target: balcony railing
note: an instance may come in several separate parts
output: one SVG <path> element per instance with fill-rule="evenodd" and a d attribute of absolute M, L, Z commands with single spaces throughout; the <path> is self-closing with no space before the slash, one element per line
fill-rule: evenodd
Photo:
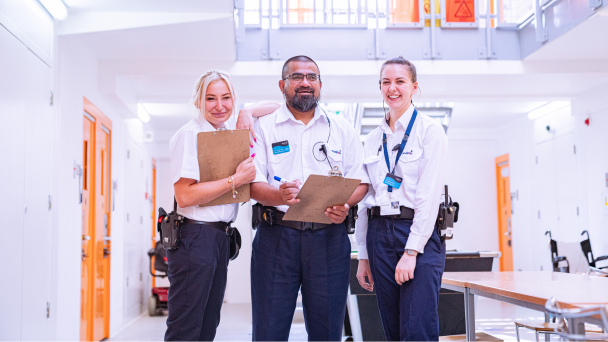
<path fill-rule="evenodd" d="M 530 18 L 534 9 L 534 0 L 245 0 L 244 21 L 246 27 L 268 29 L 303 27 L 339 27 L 381 29 L 387 28 L 410 27 L 430 27 L 431 17 L 437 21 L 435 26 L 448 27 L 485 27 L 486 19 L 490 18 L 492 27 L 501 26 L 518 26 Z M 489 5 L 491 9 L 490 16 L 486 16 L 486 9 Z M 432 6 L 435 13 L 431 16 Z"/>

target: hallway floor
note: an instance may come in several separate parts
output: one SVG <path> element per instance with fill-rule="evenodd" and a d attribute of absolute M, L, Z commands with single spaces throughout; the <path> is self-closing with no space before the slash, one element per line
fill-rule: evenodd
<path fill-rule="evenodd" d="M 544 315 L 540 312 L 485 298 L 478 298 L 476 305 L 476 322 L 477 332 L 482 331 L 505 340 L 516 340 L 515 328 L 513 321 L 518 320 L 535 321 L 540 322 L 544 321 Z M 251 309 L 249 304 L 224 304 L 222 310 L 222 319 L 216 335 L 216 341 L 251 341 Z M 115 336 L 108 341 L 163 341 L 167 318 L 166 311 L 164 316 L 150 317 L 146 314 Z M 296 312 L 290 335 L 289 341 L 307 341 L 307 336 L 301 312 Z M 522 340 L 535 341 L 534 335 L 530 330 L 520 329 Z M 556 336 L 551 340 L 558 340 Z"/>

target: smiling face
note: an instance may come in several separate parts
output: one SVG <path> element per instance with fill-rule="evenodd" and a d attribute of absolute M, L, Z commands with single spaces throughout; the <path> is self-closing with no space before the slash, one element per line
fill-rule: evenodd
<path fill-rule="evenodd" d="M 233 110 L 233 100 L 232 95 L 228 86 L 224 80 L 217 80 L 212 82 L 208 85 L 204 99 L 204 109 L 205 119 L 215 127 L 216 129 L 223 126 L 223 123 L 229 119 Z"/>
<path fill-rule="evenodd" d="M 418 89 L 418 83 L 412 81 L 409 69 L 406 65 L 398 64 L 387 64 L 382 71 L 381 78 L 381 92 L 384 100 L 390 109 L 397 112 L 404 111 L 410 106 L 413 95 L 417 93 Z"/>
<path fill-rule="evenodd" d="M 292 108 L 300 112 L 308 112 L 312 110 L 316 107 L 322 85 L 320 79 L 314 82 L 307 81 L 309 80 L 305 76 L 301 82 L 296 82 L 289 78 L 279 81 L 279 86 L 285 96 L 287 104 Z M 293 75 L 294 73 L 305 74 L 314 74 L 319 75 L 319 71 L 316 65 L 311 62 L 306 62 L 292 61 L 289 65 L 287 76 Z"/>

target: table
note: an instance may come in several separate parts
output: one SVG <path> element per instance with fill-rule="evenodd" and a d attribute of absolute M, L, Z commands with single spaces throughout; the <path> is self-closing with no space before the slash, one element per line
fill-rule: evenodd
<path fill-rule="evenodd" d="M 464 293 L 465 319 L 467 340 L 474 341 L 475 325 L 474 296 L 477 295 L 521 306 L 535 310 L 545 312 L 545 302 L 555 296 L 561 308 L 576 308 L 594 305 L 608 304 L 608 278 L 553 272 L 534 272 L 444 272 L 442 280 L 442 288 Z M 581 332 L 581 324 L 571 324 L 573 334 L 584 333 L 584 325 Z M 588 318 L 588 322 L 596 324 L 601 323 L 596 318 Z M 549 318 L 545 313 L 546 322 Z"/>

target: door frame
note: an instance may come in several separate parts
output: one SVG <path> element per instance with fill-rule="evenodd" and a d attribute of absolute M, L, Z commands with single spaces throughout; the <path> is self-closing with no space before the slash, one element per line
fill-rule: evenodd
<path fill-rule="evenodd" d="M 110 199 L 107 203 L 110 203 L 105 207 L 108 214 L 107 223 L 107 228 L 108 236 L 111 236 L 111 203 L 113 187 L 111 186 L 112 174 L 112 121 L 107 117 L 94 105 L 85 97 L 83 97 L 83 113 L 91 116 L 96 120 L 92 123 L 94 132 L 90 140 L 91 152 L 90 158 L 92 163 L 89 173 L 91 188 L 89 202 L 89 221 L 95 222 L 96 214 L 96 198 L 97 190 L 96 186 L 97 176 L 97 157 L 96 153 L 97 143 L 97 133 L 98 129 L 106 128 L 109 141 L 107 155 L 107 177 L 108 181 L 104 188 L 108 191 L 106 196 Z M 103 337 L 109 339 L 110 327 L 110 293 L 111 289 L 110 280 L 111 266 L 110 257 L 104 261 L 104 298 Z M 95 273 L 92 269 L 88 276 L 89 279 L 87 288 L 90 305 L 89 311 L 86 315 L 87 319 L 87 323 L 86 340 L 90 341 L 93 340 L 93 326 L 95 305 L 94 277 Z M 96 262 L 95 244 L 92 245 L 91 252 L 91 265 L 95 266 Z M 111 248 L 111 240 L 106 241 Z M 94 224 L 93 229 L 97 228 Z"/>
<path fill-rule="evenodd" d="M 512 221 L 510 213 L 511 209 L 510 178 L 510 170 L 509 153 L 495 158 L 496 177 L 497 197 L 498 238 L 499 248 L 502 257 L 499 260 L 500 271 L 513 271 Z M 508 183 L 509 189 L 503 189 L 501 192 L 501 186 L 500 182 L 503 177 L 501 173 L 502 168 L 505 164 L 509 169 L 509 179 Z M 506 198 L 509 212 L 507 218 L 503 217 L 501 201 Z M 507 243 L 510 250 L 507 254 L 503 247 Z M 501 193 L 505 197 L 501 198 Z M 504 236 L 509 233 L 508 237 Z M 507 227 L 503 227 L 506 223 Z M 504 240 L 508 238 L 508 242 Z"/>

